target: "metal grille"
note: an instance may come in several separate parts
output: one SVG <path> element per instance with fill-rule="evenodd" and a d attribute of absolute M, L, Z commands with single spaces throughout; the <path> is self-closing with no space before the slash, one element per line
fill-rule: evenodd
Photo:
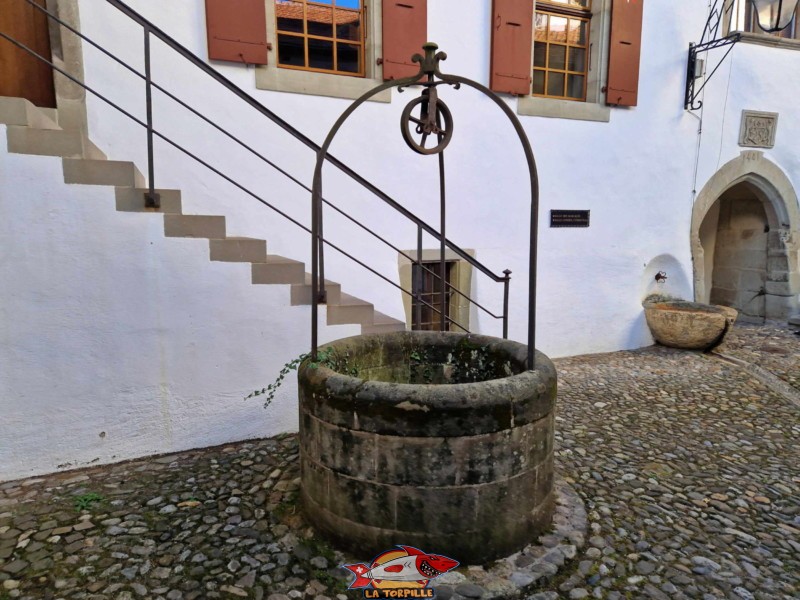
<path fill-rule="evenodd" d="M 440 331 L 441 319 L 441 314 L 451 316 L 451 299 L 453 292 L 449 291 L 444 294 L 444 304 L 442 300 L 441 286 L 439 280 L 440 263 L 436 261 L 422 263 L 427 268 L 422 268 L 417 264 L 412 265 L 412 280 L 414 284 L 414 293 L 412 297 L 412 330 Z M 453 285 L 452 281 L 456 262 L 446 262 L 446 280 L 448 284 Z M 445 326 L 446 331 L 451 331 L 451 321 L 446 321 Z"/>

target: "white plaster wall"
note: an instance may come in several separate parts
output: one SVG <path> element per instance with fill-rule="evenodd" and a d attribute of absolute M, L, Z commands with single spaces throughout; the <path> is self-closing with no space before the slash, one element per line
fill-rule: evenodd
<path fill-rule="evenodd" d="M 247 393 L 272 381 L 286 361 L 308 350 L 310 307 L 289 307 L 289 286 L 251 286 L 249 265 L 209 262 L 207 240 L 164 238 L 161 215 L 116 212 L 113 188 L 64 184 L 60 158 L 9 155 L 0 149 L 0 317 L 0 481 L 58 470 L 271 435 L 297 429 L 296 381 L 290 377 L 268 410 L 257 400 L 242 400 Z M 354 326 L 341 326 L 320 332 L 328 340 L 358 333 Z M 0 126 L 0 140 L 5 140 L 5 127 Z"/>
<path fill-rule="evenodd" d="M 780 112 L 777 146 L 765 153 L 800 187 L 800 119 L 794 110 L 800 87 L 800 52 L 740 44 L 706 89 L 702 116 L 682 110 L 687 47 L 701 35 L 708 7 L 706 0 L 649 1 L 645 11 L 639 107 L 612 110 L 610 124 L 522 116 L 536 156 L 541 182 L 541 210 L 537 346 L 552 357 L 633 348 L 651 343 L 640 304 L 656 269 L 668 270 L 670 293 L 691 299 L 692 261 L 689 236 L 694 191 L 700 190 L 719 167 L 740 154 L 737 142 L 741 109 Z M 199 304 L 192 320 L 176 308 L 154 323 L 154 311 L 134 302 L 116 305 L 106 314 L 96 309 L 71 328 L 85 337 L 102 330 L 108 344 L 146 333 L 149 349 L 115 365 L 99 350 L 82 364 L 81 395 L 99 398 L 88 405 L 70 400 L 82 417 L 94 415 L 85 430 L 125 428 L 118 415 L 121 390 L 152 389 L 152 408 L 143 419 L 156 422 L 159 381 L 174 388 L 167 405 L 206 406 L 200 398 L 225 398 L 224 403 L 190 417 L 192 431 L 209 430 L 210 442 L 226 437 L 265 434 L 293 424 L 291 410 L 279 419 L 280 425 L 263 427 L 239 401 L 241 393 L 272 375 L 287 357 L 307 347 L 307 320 L 302 316 L 295 325 L 278 325 L 287 299 L 276 290 L 251 287 L 232 265 L 209 265 L 193 241 L 159 242 L 160 227 L 132 216 L 130 236 L 151 235 L 144 245 L 153 268 L 146 273 L 95 269 L 84 289 L 86 307 L 104 289 L 120 290 L 106 280 L 143 282 L 147 277 L 175 287 L 165 298 L 192 298 Z M 455 137 L 447 152 L 449 208 L 448 236 L 497 272 L 512 269 L 510 337 L 526 341 L 529 196 L 524 161 L 510 125 L 491 102 L 465 89 L 440 91 L 456 117 Z M 391 104 L 367 103 L 343 129 L 332 150 L 414 212 L 434 223 L 439 222 L 436 158 L 412 155 L 398 135 L 401 108 L 416 92 L 394 95 Z M 270 251 L 308 261 L 309 243 L 304 233 L 160 141 L 157 145 L 157 186 L 182 188 L 185 212 L 226 215 L 230 234 L 267 237 Z M 154 41 L 154 79 L 238 135 L 303 182 L 310 183 L 314 154 Z M 156 92 L 155 126 L 303 223 L 309 222 L 309 195 Z M 429 4 L 429 37 L 450 55 L 442 70 L 489 82 L 489 2 L 438 0 Z M 349 101 L 256 89 L 253 68 L 216 63 L 215 68 L 319 143 Z M 325 196 L 365 221 L 401 249 L 415 247 L 416 231 L 369 194 L 326 167 Z M 192 0 L 132 0 L 128 3 L 203 59 L 207 56 L 203 4 Z M 142 31 L 100 0 L 80 0 L 82 30 L 141 70 Z M 132 159 L 145 168 L 144 131 L 95 98 L 89 98 L 90 135 L 113 159 Z M 142 83 L 95 50 L 85 48 L 86 81 L 141 119 L 145 115 Z M 402 318 L 402 303 L 399 291 L 328 251 L 327 276 L 343 283 L 346 291 L 374 302 L 380 311 Z M 328 213 L 325 234 L 397 281 L 397 254 Z M 123 252 L 119 237 L 104 235 L 106 222 L 82 221 L 81 255 L 140 255 L 142 250 Z M 143 434 L 103 457 L 142 454 L 166 446 L 166 425 L 142 427 Z M 552 208 L 591 209 L 590 229 L 550 229 L 546 224 Z M 179 361 L 199 335 L 181 327 L 208 332 L 206 362 L 194 372 L 192 360 Z M 490 307 L 501 309 L 502 288 L 476 275 L 473 292 Z M 51 395 L 29 373 L 15 382 L 13 394 Z M 245 343 L 248 321 L 271 311 L 276 315 L 251 343 Z M 60 355 L 93 347 L 66 337 L 46 344 Z M 473 329 L 498 335 L 500 324 L 473 311 Z M 92 461 L 94 448 L 109 446 L 109 436 L 63 462 Z M 27 424 L 18 435 L 21 455 L 36 445 Z M 192 254 L 191 268 L 178 269 L 167 257 L 189 259 L 169 246 Z M 260 361 L 266 348 L 287 346 L 273 364 Z M 221 415 L 232 423 L 248 420 L 248 427 L 217 425 Z M 173 358 L 166 376 L 160 372 L 161 355 Z M 118 384 L 97 387 L 95 372 Z M 72 380 L 75 369 L 64 369 L 57 379 Z M 150 325 L 132 334 L 141 317 Z M 101 398 L 113 408 L 96 412 Z M 41 192 L 61 197 L 60 186 L 55 189 Z M 89 325 L 102 317 L 103 329 Z M 57 301 L 53 291 L 45 307 Z M 52 372 L 43 359 L 41 372 Z"/>
<path fill-rule="evenodd" d="M 679 8 L 671 3 L 649 3 L 646 13 L 639 108 L 612 110 L 611 124 L 522 117 L 536 154 L 541 178 L 541 206 L 538 347 L 554 356 L 637 347 L 652 342 L 641 317 L 639 287 L 645 267 L 656 255 L 673 254 L 691 274 L 688 236 L 698 120 L 682 110 L 682 95 L 686 49 L 703 28 L 705 4 L 684 0 Z M 507 267 L 513 270 L 511 336 L 525 340 L 527 295 L 528 198 L 523 158 L 510 125 L 490 102 L 471 91 L 441 91 L 456 116 L 456 137 L 447 152 L 449 205 L 448 232 L 463 247 L 475 249 L 478 258 L 498 273 Z M 399 114 L 410 95 L 395 95 L 392 104 L 367 104 L 344 129 L 332 150 L 422 217 L 438 222 L 436 159 L 410 154 L 397 133 Z M 205 174 L 170 151 L 159 151 L 158 185 L 182 186 L 188 207 L 198 212 L 227 214 L 235 234 L 266 236 L 274 250 L 305 260 L 308 240 L 247 199 L 220 189 L 216 176 Z M 307 183 L 311 177 L 313 155 L 189 67 L 173 69 L 173 60 L 154 45 L 156 79 L 169 72 L 169 88 L 186 99 L 201 100 L 218 121 L 234 128 L 262 151 Z M 429 37 L 450 55 L 443 68 L 486 83 L 489 69 L 489 3 L 440 0 L 429 5 Z M 253 190 L 263 190 L 283 209 L 308 222 L 309 195 L 247 159 L 217 135 L 182 119 L 181 111 L 157 101 L 155 121 L 192 147 L 213 155 Z M 348 102 L 344 100 L 256 90 L 252 68 L 218 64 L 219 71 L 319 142 Z M 400 248 L 414 247 L 415 229 L 402 223 L 378 201 L 327 169 L 325 191 L 328 198 L 363 216 Z M 197 3 L 184 0 L 165 4 L 154 0 L 135 0 L 130 4 L 202 58 L 206 56 L 204 15 Z M 140 32 L 109 8 L 93 0 L 80 0 L 83 31 L 140 66 Z M 142 131 L 94 101 L 90 104 L 91 133 L 112 156 L 129 156 L 144 164 Z M 327 263 L 330 277 L 344 282 L 351 292 L 374 301 L 378 309 L 398 317 L 403 315 L 400 294 L 395 289 L 330 253 Z M 381 272 L 397 277 L 396 254 L 331 218 L 326 231 Z M 143 114 L 143 89 L 131 77 L 118 84 L 108 58 L 86 51 L 87 79 L 105 84 L 124 105 Z M 545 225 L 551 208 L 589 208 L 593 214 L 589 230 L 551 230 Z M 500 286 L 478 276 L 474 287 L 482 299 L 499 309 L 502 299 Z M 476 315 L 476 328 L 488 333 L 500 333 L 499 322 Z"/>

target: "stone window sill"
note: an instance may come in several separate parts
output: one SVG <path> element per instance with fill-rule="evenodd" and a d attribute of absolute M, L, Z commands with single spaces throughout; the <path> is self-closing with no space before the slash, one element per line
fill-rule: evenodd
<path fill-rule="evenodd" d="M 590 102 L 578 102 L 563 100 L 541 98 L 530 96 L 525 96 L 518 99 L 517 113 L 522 115 L 601 122 L 610 122 L 610 107 Z"/>
<path fill-rule="evenodd" d="M 354 100 L 383 82 L 375 79 L 356 77 L 279 68 L 274 66 L 256 68 L 256 87 L 259 89 L 322 96 Z M 391 90 L 386 90 L 371 98 L 371 101 L 391 103 Z"/>
<path fill-rule="evenodd" d="M 766 34 L 747 32 L 741 32 L 742 37 L 741 42 L 771 47 L 785 48 L 787 49 L 800 50 L 800 40 L 781 38 Z"/>

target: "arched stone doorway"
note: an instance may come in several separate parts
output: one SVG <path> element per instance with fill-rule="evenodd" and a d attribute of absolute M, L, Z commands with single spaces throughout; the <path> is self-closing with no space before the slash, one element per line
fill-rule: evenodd
<path fill-rule="evenodd" d="M 785 321 L 798 310 L 798 295 L 800 291 L 800 273 L 798 269 L 800 243 L 800 208 L 793 186 L 781 169 L 757 151 L 747 151 L 725 165 L 712 177 L 697 197 L 693 210 L 691 235 L 694 266 L 695 300 L 702 302 L 721 304 L 739 309 L 743 319 L 757 322 L 765 319 Z"/>

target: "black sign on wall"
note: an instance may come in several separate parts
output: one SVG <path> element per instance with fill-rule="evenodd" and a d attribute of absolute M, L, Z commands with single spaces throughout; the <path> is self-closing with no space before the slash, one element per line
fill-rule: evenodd
<path fill-rule="evenodd" d="M 550 210 L 550 228 L 583 227 L 590 227 L 590 210 Z"/>

